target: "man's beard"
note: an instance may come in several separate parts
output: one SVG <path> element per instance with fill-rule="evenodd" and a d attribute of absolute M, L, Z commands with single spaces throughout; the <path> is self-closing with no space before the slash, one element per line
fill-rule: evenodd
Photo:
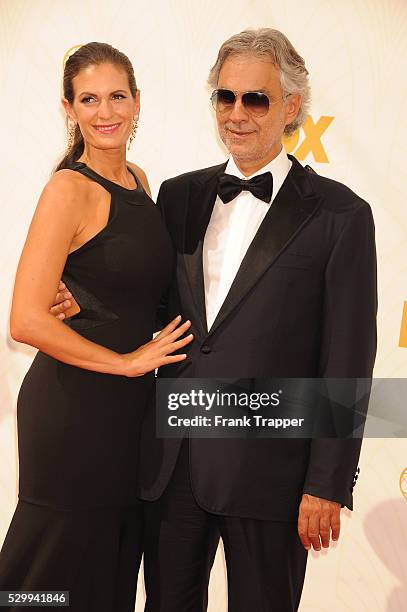
<path fill-rule="evenodd" d="M 257 162 L 267 157 L 275 145 L 275 143 L 269 143 L 263 147 L 259 146 L 257 147 L 254 145 L 250 147 L 245 147 L 235 146 L 236 142 L 231 138 L 225 135 L 225 139 L 222 139 L 224 144 L 234 159 L 241 161 L 250 161 Z"/>

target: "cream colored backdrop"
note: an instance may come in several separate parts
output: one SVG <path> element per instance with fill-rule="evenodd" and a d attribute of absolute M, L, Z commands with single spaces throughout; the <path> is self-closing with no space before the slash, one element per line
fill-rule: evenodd
<path fill-rule="evenodd" d="M 146 169 L 155 195 L 162 180 L 177 173 L 221 162 L 226 156 L 217 138 L 205 80 L 222 40 L 247 27 L 271 26 L 284 31 L 306 60 L 313 86 L 313 105 L 308 124 L 286 147 L 321 173 L 345 183 L 372 204 L 376 224 L 379 267 L 379 347 L 375 373 L 379 377 L 407 377 L 407 307 L 403 323 L 403 305 L 407 298 L 407 232 L 406 183 L 407 7 L 405 0 L 296 0 L 273 2 L 269 0 L 119 0 L 0 0 L 1 141 L 2 158 L 0 248 L 1 297 L 0 302 L 0 541 L 5 535 L 16 502 L 17 466 L 15 412 L 16 398 L 21 380 L 35 352 L 11 341 L 8 334 L 8 317 L 14 274 L 33 209 L 52 168 L 65 146 L 64 120 L 59 101 L 63 56 L 73 46 L 95 40 L 108 42 L 127 53 L 133 62 L 142 96 L 140 130 L 129 157 Z M 399 478 L 407 463 L 407 440 L 366 439 L 361 460 L 361 474 L 355 490 L 355 514 L 344 511 L 341 542 L 326 554 L 310 554 L 301 612 L 400 612 L 407 609 L 407 502 L 402 493 L 403 486 L 407 496 L 407 480 Z M 218 554 L 210 587 L 210 612 L 226 611 L 226 578 L 222 555 Z M 137 611 L 143 610 L 144 592 L 140 579 Z"/>

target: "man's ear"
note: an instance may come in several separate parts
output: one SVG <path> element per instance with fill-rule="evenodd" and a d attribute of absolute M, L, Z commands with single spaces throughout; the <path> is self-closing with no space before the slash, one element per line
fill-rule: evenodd
<path fill-rule="evenodd" d="M 61 102 L 69 119 L 76 124 L 77 123 L 77 119 L 72 107 L 68 100 L 62 96 L 61 101 Z"/>
<path fill-rule="evenodd" d="M 286 104 L 286 121 L 285 125 L 291 124 L 296 118 L 300 109 L 301 103 L 301 94 L 291 94 L 287 97 Z"/>

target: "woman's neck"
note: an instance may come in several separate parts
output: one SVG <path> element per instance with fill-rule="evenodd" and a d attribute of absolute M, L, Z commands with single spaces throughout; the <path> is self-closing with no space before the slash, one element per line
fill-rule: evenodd
<path fill-rule="evenodd" d="M 125 147 L 118 149 L 103 150 L 85 145 L 85 149 L 83 153 L 77 161 L 82 162 L 99 174 L 107 179 L 120 184 L 124 187 L 134 188 L 134 179 L 127 169 L 126 155 L 126 151 Z"/>

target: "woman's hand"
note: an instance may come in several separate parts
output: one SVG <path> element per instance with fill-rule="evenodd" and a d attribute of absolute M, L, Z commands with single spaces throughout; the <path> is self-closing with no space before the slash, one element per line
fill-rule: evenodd
<path fill-rule="evenodd" d="M 151 341 L 141 346 L 135 351 L 122 355 L 125 360 L 123 374 L 129 377 L 136 377 L 141 376 L 162 366 L 185 360 L 188 355 L 184 354 L 171 355 L 175 351 L 182 348 L 188 344 L 193 340 L 193 334 L 190 334 L 184 338 L 179 339 L 189 328 L 192 323 L 188 320 L 180 326 L 181 316 L 179 315 L 173 320 Z"/>
<path fill-rule="evenodd" d="M 182 339 L 178 339 L 189 329 L 192 323 L 188 320 L 180 326 L 181 316 L 179 315 L 172 321 L 160 332 L 156 335 L 154 339 L 131 353 L 120 355 L 122 364 L 115 373 L 124 375 L 128 377 L 135 377 L 142 376 L 147 373 L 153 371 L 161 366 L 185 360 L 188 355 L 184 354 L 172 355 L 172 353 L 190 343 L 193 339 L 193 335 L 191 334 Z M 62 320 L 81 311 L 74 297 L 67 286 L 61 280 L 52 306 L 49 311 L 55 318 Z"/>

